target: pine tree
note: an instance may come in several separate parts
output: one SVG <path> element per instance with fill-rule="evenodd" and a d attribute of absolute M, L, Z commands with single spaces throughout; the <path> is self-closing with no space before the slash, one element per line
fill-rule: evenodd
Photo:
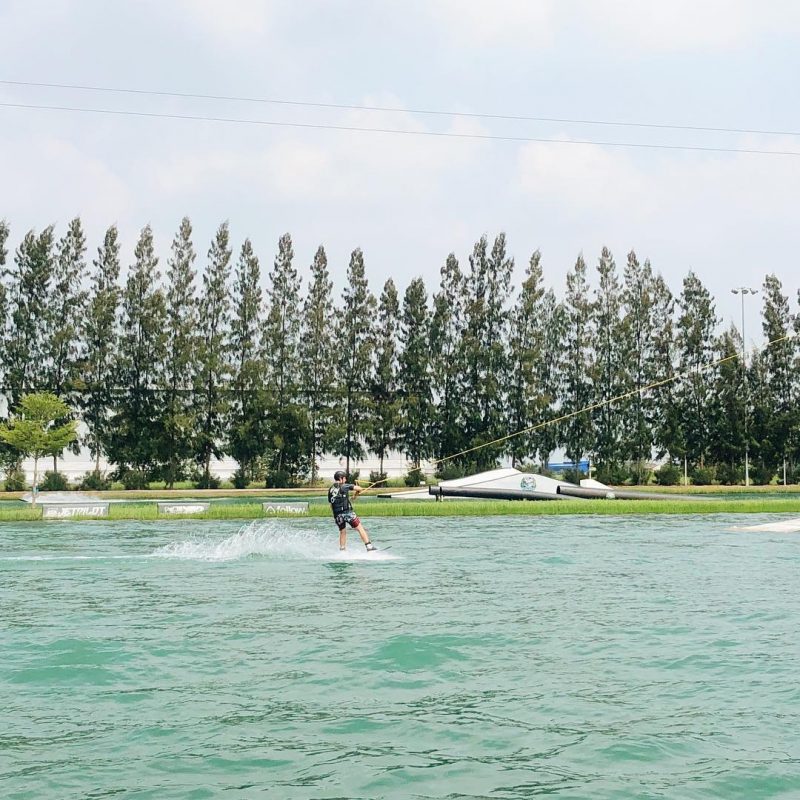
<path fill-rule="evenodd" d="M 98 250 L 91 279 L 91 288 L 85 323 L 83 329 L 84 347 L 82 367 L 85 383 L 81 403 L 83 420 L 89 429 L 85 441 L 95 462 L 95 471 L 99 472 L 100 455 L 105 452 L 110 438 L 109 415 L 114 400 L 115 370 L 119 332 L 118 315 L 121 293 L 119 285 L 120 269 L 120 252 L 117 227 L 112 225 L 105 233 L 103 245 Z"/>
<path fill-rule="evenodd" d="M 657 457 L 661 458 L 667 453 L 671 460 L 685 456 L 686 448 L 681 421 L 677 389 L 675 380 L 677 356 L 674 319 L 675 299 L 662 276 L 658 274 L 653 277 L 652 295 L 653 356 L 651 361 L 652 371 L 647 372 L 647 385 L 659 382 L 649 394 L 652 405 L 652 418 L 650 425 Z"/>
<path fill-rule="evenodd" d="M 592 442 L 589 412 L 580 413 L 592 403 L 592 388 L 589 374 L 588 353 L 591 342 L 591 307 L 588 294 L 587 269 L 582 254 L 577 260 L 573 270 L 567 276 L 567 288 L 564 306 L 565 310 L 564 360 L 562 370 L 563 377 L 561 402 L 562 414 L 573 414 L 562 425 L 562 439 L 568 459 L 577 464 L 588 451 Z"/>
<path fill-rule="evenodd" d="M 714 360 L 714 337 L 718 321 L 712 297 L 693 271 L 683 280 L 683 288 L 679 301 L 680 314 L 677 324 L 677 342 L 679 353 L 681 378 L 677 392 L 687 457 L 691 463 L 703 466 L 710 449 L 714 410 L 713 406 L 714 396 L 713 389 L 715 374 L 709 366 Z"/>
<path fill-rule="evenodd" d="M 717 477 L 721 482 L 731 484 L 738 482 L 739 478 L 743 473 L 739 466 L 744 452 L 745 436 L 744 420 L 745 406 L 745 397 L 742 391 L 742 376 L 740 355 L 742 350 L 741 336 L 733 325 L 730 330 L 724 332 L 717 342 L 717 357 L 721 362 L 716 371 L 714 391 L 715 399 L 714 407 L 718 410 L 714 420 L 709 457 L 717 466 Z"/>
<path fill-rule="evenodd" d="M 484 377 L 484 360 L 482 351 L 486 321 L 486 304 L 488 261 L 487 255 L 488 241 L 486 236 L 482 236 L 474 246 L 473 251 L 469 259 L 470 269 L 463 284 L 465 321 L 459 357 L 463 367 L 461 393 L 464 401 L 463 408 L 463 416 L 466 450 L 480 445 L 489 439 L 482 436 L 482 406 L 480 393 Z M 477 471 L 478 467 L 472 453 L 470 453 L 468 471 Z M 486 450 L 478 450 L 477 454 L 483 454 Z"/>
<path fill-rule="evenodd" d="M 455 255 L 450 253 L 440 271 L 440 290 L 434 295 L 430 339 L 432 387 L 435 406 L 431 435 L 434 442 L 434 452 L 437 459 L 448 459 L 440 463 L 438 474 L 442 477 L 455 477 L 463 473 L 463 467 L 448 458 L 467 448 L 463 421 L 462 382 L 463 364 L 464 303 L 465 299 L 464 278 Z"/>
<path fill-rule="evenodd" d="M 640 264 L 635 252 L 631 251 L 628 255 L 624 275 L 624 285 L 622 293 L 622 310 L 623 316 L 620 341 L 621 364 L 626 390 L 636 392 L 630 399 L 618 405 L 617 410 L 622 418 L 623 429 L 622 440 L 622 457 L 634 463 L 634 476 L 641 484 L 646 478 L 645 464 L 651 460 L 654 443 L 654 421 L 655 417 L 654 394 L 646 388 L 660 379 L 663 373 L 656 348 L 657 336 L 655 325 L 656 280 L 649 261 Z"/>
<path fill-rule="evenodd" d="M 548 467 L 550 454 L 557 448 L 561 438 L 561 428 L 560 423 L 553 422 L 561 413 L 559 402 L 563 393 L 562 386 L 563 377 L 561 369 L 565 344 L 568 317 L 564 306 L 557 302 L 553 289 L 548 289 L 543 296 L 541 306 L 543 338 L 541 356 L 536 365 L 536 379 L 541 406 L 535 423 L 538 427 L 530 433 L 531 453 L 538 453 L 540 462 L 544 468 Z"/>
<path fill-rule="evenodd" d="M 505 344 L 507 336 L 508 312 L 506 307 L 509 297 L 513 260 L 506 255 L 505 235 L 501 233 L 496 237 L 491 253 L 487 255 L 488 243 L 485 235 L 476 243 L 470 261 L 470 273 L 466 286 L 466 324 L 463 345 L 466 384 L 464 388 L 466 427 L 471 447 L 479 448 L 470 457 L 477 469 L 490 469 L 495 465 L 503 450 L 503 444 L 489 444 L 505 434 L 505 388 L 507 380 L 508 359 Z"/>
<path fill-rule="evenodd" d="M 52 294 L 49 307 L 50 313 L 48 321 L 49 369 L 48 389 L 59 398 L 68 401 L 68 396 L 76 377 L 78 361 L 78 351 L 81 323 L 85 315 L 86 293 L 82 288 L 86 266 L 85 262 L 86 242 L 80 219 L 75 217 L 69 224 L 67 232 L 57 244 L 52 281 Z"/>
<path fill-rule="evenodd" d="M 164 295 L 159 285 L 158 259 L 154 250 L 152 230 L 148 224 L 142 231 L 135 249 L 135 262 L 129 273 L 122 297 L 122 314 L 118 353 L 115 412 L 110 425 L 108 456 L 124 474 L 131 470 L 137 486 L 145 485 L 149 476 L 159 465 L 159 444 L 163 439 L 163 405 L 157 395 L 157 389 L 161 382 L 166 349 L 166 312 Z"/>
<path fill-rule="evenodd" d="M 400 405 L 399 444 L 410 460 L 414 470 L 419 470 L 422 460 L 433 455 L 433 449 L 429 433 L 429 428 L 433 406 L 431 394 L 429 343 L 430 316 L 426 289 L 422 278 L 416 278 L 409 284 L 404 295 L 401 323 L 399 333 L 400 345 L 398 382 L 400 393 Z"/>
<path fill-rule="evenodd" d="M 770 392 L 770 376 L 768 362 L 764 350 L 755 350 L 752 355 L 747 370 L 747 383 L 748 389 L 745 401 L 748 407 L 748 426 L 746 434 L 749 440 L 750 464 L 749 477 L 754 485 L 765 485 L 770 483 L 778 469 L 776 454 L 779 450 L 770 439 L 774 424 L 774 410 L 771 403 Z"/>
<path fill-rule="evenodd" d="M 203 471 L 200 487 L 211 486 L 210 464 L 212 457 L 221 458 L 225 453 L 228 406 L 227 386 L 230 372 L 228 346 L 229 342 L 230 304 L 227 287 L 232 253 L 229 243 L 229 227 L 226 221 L 218 229 L 208 253 L 209 265 L 203 276 L 203 291 L 199 302 L 197 354 L 194 367 L 194 391 L 196 428 L 194 458 Z"/>
<path fill-rule="evenodd" d="M 510 361 L 508 396 L 508 409 L 510 433 L 518 435 L 508 441 L 513 466 L 536 454 L 534 434 L 521 432 L 542 421 L 541 416 L 547 404 L 539 379 L 539 371 L 545 348 L 544 311 L 545 290 L 543 284 L 540 252 L 536 250 L 532 255 L 521 288 L 521 293 L 511 315 L 509 351 Z"/>
<path fill-rule="evenodd" d="M 795 351 L 792 390 L 792 395 L 796 408 L 800 398 L 800 310 L 793 315 L 793 328 L 796 347 Z M 793 481 L 800 483 L 800 446 L 800 420 L 796 420 L 792 426 L 789 437 L 788 449 L 793 463 L 792 471 Z M 800 288 L 797 292 L 797 301 L 800 306 Z"/>
<path fill-rule="evenodd" d="M 507 349 L 509 314 L 508 307 L 511 295 L 511 279 L 514 268 L 514 260 L 506 254 L 506 235 L 502 232 L 495 239 L 489 260 L 487 287 L 485 352 L 486 356 L 486 373 L 483 416 L 483 429 L 494 440 L 507 434 L 506 411 L 506 390 L 508 382 L 508 354 Z M 483 463 L 487 466 L 494 466 L 506 446 L 501 443 L 488 448 Z"/>
<path fill-rule="evenodd" d="M 230 418 L 229 451 L 239 464 L 237 479 L 242 487 L 260 476 L 259 461 L 267 449 L 267 405 L 264 387 L 265 365 L 260 342 L 262 301 L 260 264 L 248 238 L 242 246 L 234 277 L 232 298 L 233 312 L 230 336 L 230 353 L 232 369 L 232 402 Z"/>
<path fill-rule="evenodd" d="M 306 404 L 309 410 L 309 458 L 312 482 L 316 482 L 318 475 L 318 461 L 327 446 L 334 446 L 329 434 L 332 409 L 330 400 L 336 374 L 336 366 L 332 343 L 332 327 L 329 321 L 332 315 L 332 282 L 329 275 L 324 247 L 320 245 L 311 266 L 311 278 L 308 292 L 304 302 L 302 332 L 300 347 L 300 372 Z"/>
<path fill-rule="evenodd" d="M 797 352 L 796 340 L 790 337 L 792 327 L 792 317 L 787 296 L 783 294 L 781 281 L 773 274 L 766 276 L 763 287 L 762 330 L 767 343 L 774 342 L 763 350 L 763 359 L 766 372 L 767 404 L 772 411 L 765 439 L 761 439 L 761 450 L 764 460 L 776 469 L 782 469 L 784 460 L 790 459 L 792 433 L 800 423 L 797 407 L 794 383 Z"/>
<path fill-rule="evenodd" d="M 86 314 L 87 292 L 82 288 L 86 267 L 85 262 L 86 242 L 80 219 L 76 218 L 70 222 L 67 232 L 57 244 L 53 276 L 53 294 L 49 308 L 48 323 L 49 366 L 48 390 L 60 399 L 74 404 L 76 400 L 73 395 L 76 383 L 79 379 L 79 347 L 82 337 L 81 327 Z M 77 439 L 71 443 L 74 453 L 79 452 L 79 444 Z M 53 453 L 53 471 L 57 471 L 57 454 Z"/>
<path fill-rule="evenodd" d="M 398 431 L 400 408 L 398 396 L 398 329 L 400 313 L 398 293 L 391 277 L 384 285 L 378 307 L 378 321 L 376 337 L 376 355 L 373 367 L 371 397 L 372 403 L 365 440 L 370 448 L 378 457 L 380 478 L 386 477 L 383 468 L 385 455 L 398 444 Z"/>
<path fill-rule="evenodd" d="M 594 452 L 601 474 L 621 461 L 623 448 L 621 442 L 623 435 L 624 403 L 613 399 L 630 390 L 623 368 L 624 355 L 621 349 L 623 334 L 621 314 L 621 288 L 614 259 L 608 248 L 604 247 L 598 263 L 598 287 L 591 307 L 592 321 L 592 347 L 590 353 L 590 372 L 593 389 L 593 403 L 599 404 L 592 413 L 594 432 Z"/>
<path fill-rule="evenodd" d="M 343 311 L 339 317 L 337 341 L 339 375 L 344 386 L 341 399 L 343 407 L 338 415 L 338 427 L 340 434 L 335 448 L 345 456 L 346 470 L 349 474 L 351 460 L 361 460 L 365 454 L 362 440 L 366 433 L 369 410 L 369 383 L 371 371 L 370 363 L 374 349 L 374 334 L 372 323 L 377 304 L 375 298 L 370 291 L 365 273 L 363 252 L 358 248 L 352 252 L 347 272 L 347 284 L 343 292 Z"/>
<path fill-rule="evenodd" d="M 305 414 L 298 402 L 299 381 L 300 289 L 300 279 L 293 265 L 293 252 L 291 236 L 287 233 L 279 239 L 279 248 L 270 277 L 268 295 L 269 307 L 264 330 L 263 347 L 266 361 L 270 398 L 271 438 L 270 479 L 273 485 L 285 485 L 287 480 L 296 481 L 307 465 L 307 434 L 304 430 L 307 423 Z"/>
<path fill-rule="evenodd" d="M 6 246 L 10 230 L 5 220 L 0 219 L 0 386 L 5 394 L 7 390 L 6 385 L 7 358 L 6 347 L 6 342 L 8 323 L 8 295 L 7 284 L 9 276 L 6 266 L 6 261 L 8 253 Z"/>
<path fill-rule="evenodd" d="M 27 233 L 20 244 L 15 255 L 14 266 L 10 279 L 8 306 L 9 328 L 6 346 L 6 384 L 11 408 L 16 408 L 23 394 L 46 390 L 48 385 L 49 327 L 49 308 L 54 268 L 53 229 L 50 225 L 37 236 L 32 230 Z"/>
<path fill-rule="evenodd" d="M 168 346 L 161 387 L 161 395 L 164 411 L 164 434 L 161 459 L 165 465 L 165 480 L 169 489 L 173 488 L 175 481 L 183 477 L 184 465 L 191 457 L 195 423 L 193 415 L 194 405 L 192 394 L 193 387 L 191 370 L 196 354 L 197 306 L 194 285 L 194 263 L 196 256 L 192 241 L 192 226 L 188 217 L 183 217 L 179 230 L 172 243 L 172 253 L 168 262 L 166 304 L 166 331 Z"/>

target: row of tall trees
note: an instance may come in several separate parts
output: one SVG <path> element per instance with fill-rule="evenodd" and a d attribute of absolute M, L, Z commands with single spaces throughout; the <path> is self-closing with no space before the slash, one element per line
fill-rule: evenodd
<path fill-rule="evenodd" d="M 515 268 L 504 234 L 479 238 L 465 264 L 449 254 L 432 294 L 420 276 L 401 292 L 390 277 L 376 295 L 369 285 L 362 250 L 352 252 L 343 285 L 335 290 L 324 249 L 319 247 L 309 268 L 298 268 L 290 235 L 282 236 L 266 277 L 249 239 L 234 253 L 227 222 L 219 226 L 204 260 L 198 260 L 190 219 L 183 219 L 164 262 L 156 255 L 151 228 L 144 227 L 125 272 L 117 228 L 110 227 L 90 264 L 81 220 L 75 218 L 59 239 L 52 227 L 26 233 L 11 256 L 8 225 L 0 221 L 0 382 L 12 413 L 25 393 L 48 391 L 65 401 L 87 429 L 81 444 L 125 473 L 175 482 L 192 469 L 209 485 L 212 459 L 229 453 L 240 464 L 240 481 L 264 478 L 276 485 L 315 477 L 322 453 L 342 454 L 350 464 L 373 452 L 380 460 L 399 449 L 413 465 L 437 459 L 441 475 L 489 468 L 504 460 L 545 465 L 559 447 L 573 462 L 588 457 L 609 476 L 626 465 L 641 476 L 652 457 L 665 457 L 701 468 L 711 465 L 736 477 L 747 445 L 755 468 L 771 476 L 786 460 L 792 469 L 800 454 L 800 351 L 792 334 L 800 331 L 800 319 L 775 275 L 765 277 L 761 297 L 762 332 L 769 346 L 750 350 L 742 364 L 743 341 L 735 326 L 722 329 L 713 297 L 693 271 L 674 295 L 661 275 L 632 251 L 621 268 L 607 248 L 601 252 L 592 276 L 582 255 L 566 273 L 562 300 L 544 283 L 540 253 L 532 254 L 518 288 L 512 285 Z"/>

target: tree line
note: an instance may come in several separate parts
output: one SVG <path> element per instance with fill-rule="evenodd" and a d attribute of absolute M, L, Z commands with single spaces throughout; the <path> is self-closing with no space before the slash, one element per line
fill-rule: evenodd
<path fill-rule="evenodd" d="M 761 288 L 761 328 L 768 347 L 750 350 L 742 364 L 743 338 L 734 325 L 721 330 L 714 300 L 696 273 L 689 271 L 675 295 L 661 275 L 632 251 L 620 267 L 606 247 L 598 257 L 592 282 L 582 254 L 567 271 L 562 300 L 544 282 L 540 252 L 532 253 L 519 286 L 512 286 L 515 265 L 504 234 L 479 238 L 465 263 L 451 253 L 443 262 L 433 294 L 419 276 L 401 292 L 390 277 L 376 294 L 369 285 L 362 250 L 352 250 L 343 287 L 335 291 L 324 247 L 319 247 L 310 265 L 298 269 L 290 234 L 282 235 L 267 279 L 249 238 L 234 252 L 227 222 L 219 226 L 203 261 L 199 263 L 190 220 L 184 217 L 164 259 L 156 254 L 151 227 L 143 228 L 125 274 L 117 227 L 110 226 L 90 262 L 81 219 L 75 218 L 59 238 L 53 226 L 27 232 L 11 255 L 8 225 L 0 220 L 0 382 L 12 416 L 27 393 L 48 391 L 64 401 L 87 428 L 82 442 L 99 465 L 102 455 L 131 486 L 158 479 L 171 485 L 193 473 L 199 485 L 212 486 L 211 459 L 229 454 L 238 462 L 237 485 L 257 480 L 276 487 L 316 479 L 322 453 L 343 455 L 349 467 L 370 452 L 382 462 L 390 451 L 402 451 L 413 466 L 436 459 L 441 478 L 492 468 L 503 460 L 546 468 L 553 452 L 562 447 L 571 462 L 591 457 L 600 479 L 644 481 L 652 458 L 688 465 L 696 475 L 734 483 L 741 479 L 746 444 L 755 481 L 768 482 L 786 463 L 793 479 L 800 452 L 800 350 L 791 334 L 800 332 L 800 320 L 776 275 L 766 275 Z M 4 449 L 4 468 L 12 469 L 18 456 Z"/>

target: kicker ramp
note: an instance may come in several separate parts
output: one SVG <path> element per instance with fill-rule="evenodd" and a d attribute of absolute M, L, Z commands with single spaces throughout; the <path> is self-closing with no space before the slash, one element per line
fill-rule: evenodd
<path fill-rule="evenodd" d="M 513 468 L 503 468 L 484 472 L 462 478 L 442 481 L 435 487 L 427 487 L 417 490 L 380 495 L 378 497 L 408 500 L 412 499 L 429 500 L 435 496 L 448 497 L 471 497 L 478 498 L 554 500 L 559 499 L 558 486 L 572 486 L 565 482 L 537 474 L 525 473 Z"/>

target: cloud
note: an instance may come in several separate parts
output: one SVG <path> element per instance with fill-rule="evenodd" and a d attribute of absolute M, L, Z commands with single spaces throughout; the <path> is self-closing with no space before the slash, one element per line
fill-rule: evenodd
<path fill-rule="evenodd" d="M 523 194 L 561 206 L 561 213 L 571 215 L 624 216 L 628 222 L 649 222 L 663 227 L 665 218 L 684 219 L 690 226 L 695 219 L 716 216 L 715 209 L 725 209 L 725 214 L 716 218 L 768 221 L 789 221 L 793 218 L 800 168 L 800 161 L 793 157 L 719 154 L 649 155 L 634 158 L 628 151 L 609 149 L 594 145 L 563 145 L 530 143 L 520 148 L 518 158 L 518 188 Z M 769 141 L 769 145 L 776 150 L 793 150 L 795 143 L 789 138 Z M 742 148 L 765 148 L 764 142 L 752 137 L 739 142 Z"/>
<path fill-rule="evenodd" d="M 620 208 L 635 209 L 635 213 L 642 214 L 648 205 L 647 176 L 635 167 L 627 154 L 594 145 L 530 143 L 520 147 L 518 158 L 518 184 L 523 193 L 561 207 L 560 214 L 578 218 L 588 212 L 604 214 Z"/>
<path fill-rule="evenodd" d="M 800 10 L 796 3 L 779 0 L 769 4 L 756 3 L 751 0 L 673 0 L 643 3 L 639 0 L 582 0 L 583 17 L 590 25 L 619 43 L 634 50 L 682 51 L 737 48 L 764 34 L 777 33 L 800 26 Z"/>
<path fill-rule="evenodd" d="M 284 129 L 265 132 L 245 146 L 235 144 L 235 139 L 229 138 L 226 146 L 198 146 L 189 152 L 183 147 L 173 156 L 151 162 L 148 169 L 158 190 L 176 193 L 200 191 L 229 180 L 251 185 L 290 200 L 322 201 L 372 198 L 376 200 L 411 194 L 424 195 L 438 190 L 443 175 L 469 166 L 486 145 L 478 141 L 397 134 L 330 130 L 311 131 Z M 430 130 L 412 114 L 392 114 L 353 110 L 330 120 L 329 124 L 345 127 L 389 129 L 403 131 Z M 454 133 L 480 133 L 484 130 L 476 121 L 456 118 L 444 131 Z M 402 106 L 396 97 L 383 95 L 363 98 L 366 105 Z"/>
<path fill-rule="evenodd" d="M 48 0 L 44 2 L 33 0 L 8 0 L 4 3 L 0 3 L 0 29 L 3 35 L 3 46 L 0 52 L 0 63 L 6 63 L 6 78 L 16 77 L 24 80 L 27 76 L 23 69 L 30 68 L 30 64 L 25 61 L 20 61 L 20 52 L 26 60 L 31 58 L 31 48 L 35 49 L 38 43 L 51 36 L 63 35 L 64 30 L 69 28 L 71 9 L 68 0 Z"/>
<path fill-rule="evenodd" d="M 100 159 L 86 153 L 70 142 L 58 137 L 33 135 L 28 139 L 7 143 L 0 151 L 0 169 L 5 185 L 14 187 L 14 216 L 9 221 L 25 220 L 26 227 L 40 227 L 51 222 L 63 224 L 79 213 L 89 225 L 98 226 L 111 223 L 126 215 L 130 206 L 130 193 L 125 181 Z"/>
<path fill-rule="evenodd" d="M 663 272 L 674 292 L 680 291 L 681 281 L 690 268 L 695 270 L 718 301 L 721 314 L 731 315 L 730 287 L 744 281 L 758 286 L 765 273 L 773 271 L 787 279 L 786 260 L 799 246 L 796 222 L 797 187 L 800 183 L 800 160 L 789 157 L 718 154 L 637 154 L 582 145 L 547 145 L 530 143 L 518 151 L 518 203 L 531 216 L 545 218 L 549 228 L 542 230 L 546 264 L 567 265 L 571 254 L 582 248 L 591 262 L 604 244 L 610 247 L 620 266 L 628 249 L 635 248 L 641 258 L 651 258 L 656 269 Z M 793 150 L 792 141 L 772 141 L 774 148 Z M 765 146 L 755 138 L 741 142 L 741 146 Z M 786 285 L 793 295 L 796 280 Z"/>
<path fill-rule="evenodd" d="M 556 3 L 551 0 L 495 0 L 491 4 L 481 0 L 427 0 L 426 6 L 435 21 L 443 27 L 445 33 L 460 44 L 474 46 L 491 46 L 510 41 L 518 45 L 536 46 L 549 43 L 552 39 Z"/>
<path fill-rule="evenodd" d="M 179 0 L 179 7 L 181 11 L 181 18 L 186 20 L 206 35 L 224 45 L 229 45 L 245 39 L 263 38 L 269 31 L 275 15 L 275 0 L 235 0 L 235 2 L 222 2 L 222 0 Z"/>
<path fill-rule="evenodd" d="M 560 0 L 496 0 L 492 5 L 479 0 L 428 0 L 428 14 L 456 44 L 489 47 L 539 47 L 557 44 L 561 47 L 575 45 L 575 33 L 607 46 L 620 54 L 631 52 L 639 56 L 643 51 L 678 52 L 741 48 L 764 36 L 800 30 L 800 6 L 793 0 L 775 0 L 767 4 L 746 0 L 651 0 Z"/>

